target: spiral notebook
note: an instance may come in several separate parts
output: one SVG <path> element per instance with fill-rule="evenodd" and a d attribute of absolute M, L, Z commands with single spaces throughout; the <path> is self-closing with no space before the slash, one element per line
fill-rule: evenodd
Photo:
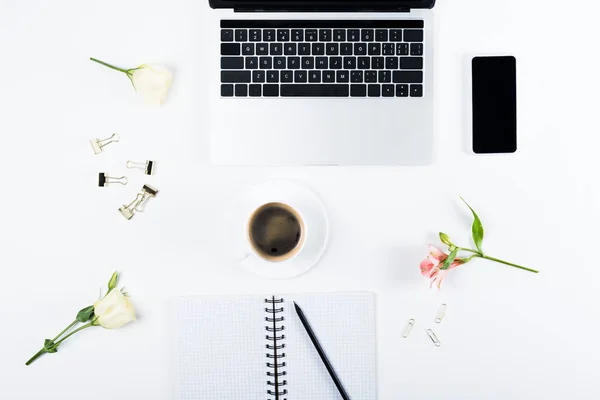
<path fill-rule="evenodd" d="M 341 397 L 294 310 L 293 301 L 301 306 L 350 398 L 354 400 L 376 400 L 376 347 L 374 294 L 362 292 L 342 293 L 277 295 L 259 296 L 202 296 L 181 298 L 176 301 L 178 370 L 177 400 L 337 400 Z"/>

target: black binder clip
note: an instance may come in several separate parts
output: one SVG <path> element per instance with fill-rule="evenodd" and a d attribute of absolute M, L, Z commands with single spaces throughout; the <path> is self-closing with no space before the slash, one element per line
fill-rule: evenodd
<path fill-rule="evenodd" d="M 149 199 L 154 197 L 158 194 L 158 190 L 148 185 L 144 185 L 140 193 L 137 194 L 134 200 L 130 203 L 119 208 L 119 212 L 127 219 L 130 220 L 134 216 L 136 212 L 143 212 L 147 203 Z"/>
<path fill-rule="evenodd" d="M 130 169 L 134 168 L 143 170 L 146 175 L 152 175 L 155 163 L 154 161 L 148 160 L 144 162 L 141 162 L 127 161 L 126 166 L 129 170 Z"/>
<path fill-rule="evenodd" d="M 118 183 L 123 185 L 127 185 L 128 181 L 127 177 L 123 176 L 118 178 L 108 176 L 107 173 L 99 173 L 98 182 L 98 186 L 101 187 L 105 187 L 109 185 L 110 184 Z"/>
<path fill-rule="evenodd" d="M 102 152 L 104 147 L 111 143 L 116 142 L 118 142 L 120 138 L 118 134 L 117 133 L 113 133 L 110 138 L 104 139 L 99 139 L 97 138 L 90 141 L 90 143 L 92 147 L 95 154 L 98 154 Z"/>

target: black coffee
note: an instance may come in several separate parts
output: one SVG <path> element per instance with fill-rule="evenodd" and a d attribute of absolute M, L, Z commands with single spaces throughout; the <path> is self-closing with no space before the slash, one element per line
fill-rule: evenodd
<path fill-rule="evenodd" d="M 290 257 L 296 253 L 302 238 L 302 229 L 303 225 L 299 215 L 294 209 L 287 205 L 282 203 L 269 203 L 262 206 L 255 211 L 251 217 L 249 223 L 249 238 L 252 246 L 259 255 L 266 259 L 274 261 L 282 261 Z"/>

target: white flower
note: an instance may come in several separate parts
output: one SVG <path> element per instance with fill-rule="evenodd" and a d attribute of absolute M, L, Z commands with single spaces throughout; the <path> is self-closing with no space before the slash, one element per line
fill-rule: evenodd
<path fill-rule="evenodd" d="M 114 289 L 109 292 L 105 297 L 99 300 L 94 303 L 94 314 L 97 319 L 95 323 L 107 329 L 116 329 L 132 321 L 136 321 L 135 310 L 129 298 L 123 295 L 120 290 Z"/>
<path fill-rule="evenodd" d="M 144 64 L 133 70 L 128 74 L 136 90 L 144 99 L 147 104 L 157 104 L 162 105 L 166 101 L 169 90 L 173 80 L 173 76 L 171 72 L 162 65 L 155 65 L 153 66 Z"/>
<path fill-rule="evenodd" d="M 89 59 L 108 68 L 124 73 L 130 79 L 136 91 L 142 96 L 146 103 L 152 104 L 161 105 L 165 102 L 173 80 L 173 74 L 165 67 L 161 65 L 154 65 L 142 64 L 136 68 L 126 69 L 117 67 L 94 58 Z"/>

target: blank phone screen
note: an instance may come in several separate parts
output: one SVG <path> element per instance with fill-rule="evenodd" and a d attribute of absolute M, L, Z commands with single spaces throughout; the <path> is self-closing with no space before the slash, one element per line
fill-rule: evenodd
<path fill-rule="evenodd" d="M 472 65 L 473 139 L 473 151 L 478 154 L 491 153 L 514 153 L 517 148 L 517 137 L 516 65 L 516 59 L 511 56 L 503 56 L 499 57 L 473 57 Z"/>

